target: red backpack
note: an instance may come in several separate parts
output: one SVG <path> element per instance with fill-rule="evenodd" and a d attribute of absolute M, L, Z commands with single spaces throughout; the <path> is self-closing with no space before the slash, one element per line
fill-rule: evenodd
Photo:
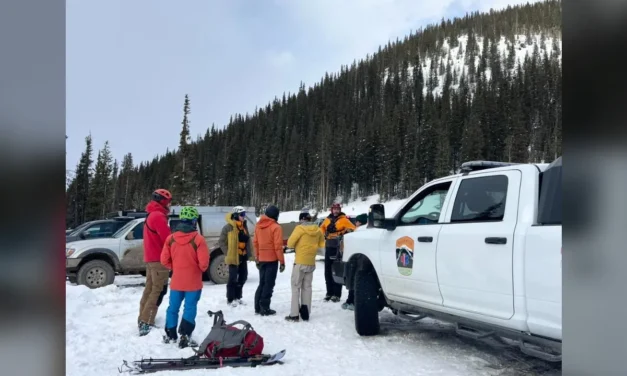
<path fill-rule="evenodd" d="M 209 317 L 215 315 L 213 325 L 210 332 L 198 348 L 197 353 L 202 354 L 209 358 L 240 357 L 248 357 L 262 354 L 264 345 L 263 338 L 252 328 L 251 324 L 245 321 L 241 320 L 228 324 L 223 320 L 223 313 L 219 311 L 215 313 L 208 310 Z M 244 329 L 238 329 L 235 325 L 242 325 Z"/>

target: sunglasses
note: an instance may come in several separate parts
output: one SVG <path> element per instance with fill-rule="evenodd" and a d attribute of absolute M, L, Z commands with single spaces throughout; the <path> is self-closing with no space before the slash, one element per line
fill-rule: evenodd
<path fill-rule="evenodd" d="M 246 216 L 246 212 L 240 212 L 239 215 L 241 217 L 245 217 Z"/>

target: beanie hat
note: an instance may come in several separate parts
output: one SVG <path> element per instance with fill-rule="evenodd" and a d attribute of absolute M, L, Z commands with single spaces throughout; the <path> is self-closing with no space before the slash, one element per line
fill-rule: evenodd
<path fill-rule="evenodd" d="M 311 221 L 311 216 L 309 212 L 301 212 L 299 215 L 299 221 L 303 220 L 304 219 L 309 221 L 310 219 Z"/>
<path fill-rule="evenodd" d="M 278 221 L 279 213 L 280 213 L 279 208 L 273 205 L 271 205 L 265 209 L 265 215 L 270 218 L 276 220 L 274 221 Z"/>
<path fill-rule="evenodd" d="M 365 214 L 361 214 L 356 217 L 356 221 L 360 222 L 362 225 L 367 223 L 368 217 L 368 215 L 364 213 Z"/>

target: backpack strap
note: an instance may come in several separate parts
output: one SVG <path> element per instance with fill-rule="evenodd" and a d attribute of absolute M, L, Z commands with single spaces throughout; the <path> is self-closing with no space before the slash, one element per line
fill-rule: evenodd
<path fill-rule="evenodd" d="M 192 247 L 195 250 L 193 251 L 197 251 L 198 247 L 198 246 L 195 241 L 195 236 L 194 239 L 193 237 L 189 243 Z"/>
<path fill-rule="evenodd" d="M 144 222 L 144 226 L 150 231 L 155 234 L 157 234 L 157 231 L 154 230 L 148 226 L 148 219 L 151 213 L 148 213 Z"/>
<path fill-rule="evenodd" d="M 197 251 L 198 247 L 198 246 L 195 241 L 195 238 L 192 238 L 188 244 L 190 244 L 194 250 L 195 251 Z M 174 237 L 171 237 L 169 243 L 170 248 L 175 242 L 175 241 Z M 220 313 L 221 315 L 221 312 Z"/>

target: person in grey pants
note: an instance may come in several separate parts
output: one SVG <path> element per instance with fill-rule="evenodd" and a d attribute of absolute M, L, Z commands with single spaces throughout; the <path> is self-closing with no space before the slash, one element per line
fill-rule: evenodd
<path fill-rule="evenodd" d="M 311 309 L 312 293 L 312 285 L 313 275 L 315 268 L 315 259 L 319 249 L 324 249 L 325 241 L 324 236 L 317 225 L 311 221 L 312 218 L 308 212 L 304 212 L 299 215 L 300 224 L 296 227 L 290 236 L 287 243 L 287 248 L 291 248 L 295 250 L 295 262 L 292 270 L 291 281 L 292 296 L 291 305 L 291 311 L 289 316 L 285 317 L 287 321 L 297 322 L 301 318 L 308 322 Z"/>

